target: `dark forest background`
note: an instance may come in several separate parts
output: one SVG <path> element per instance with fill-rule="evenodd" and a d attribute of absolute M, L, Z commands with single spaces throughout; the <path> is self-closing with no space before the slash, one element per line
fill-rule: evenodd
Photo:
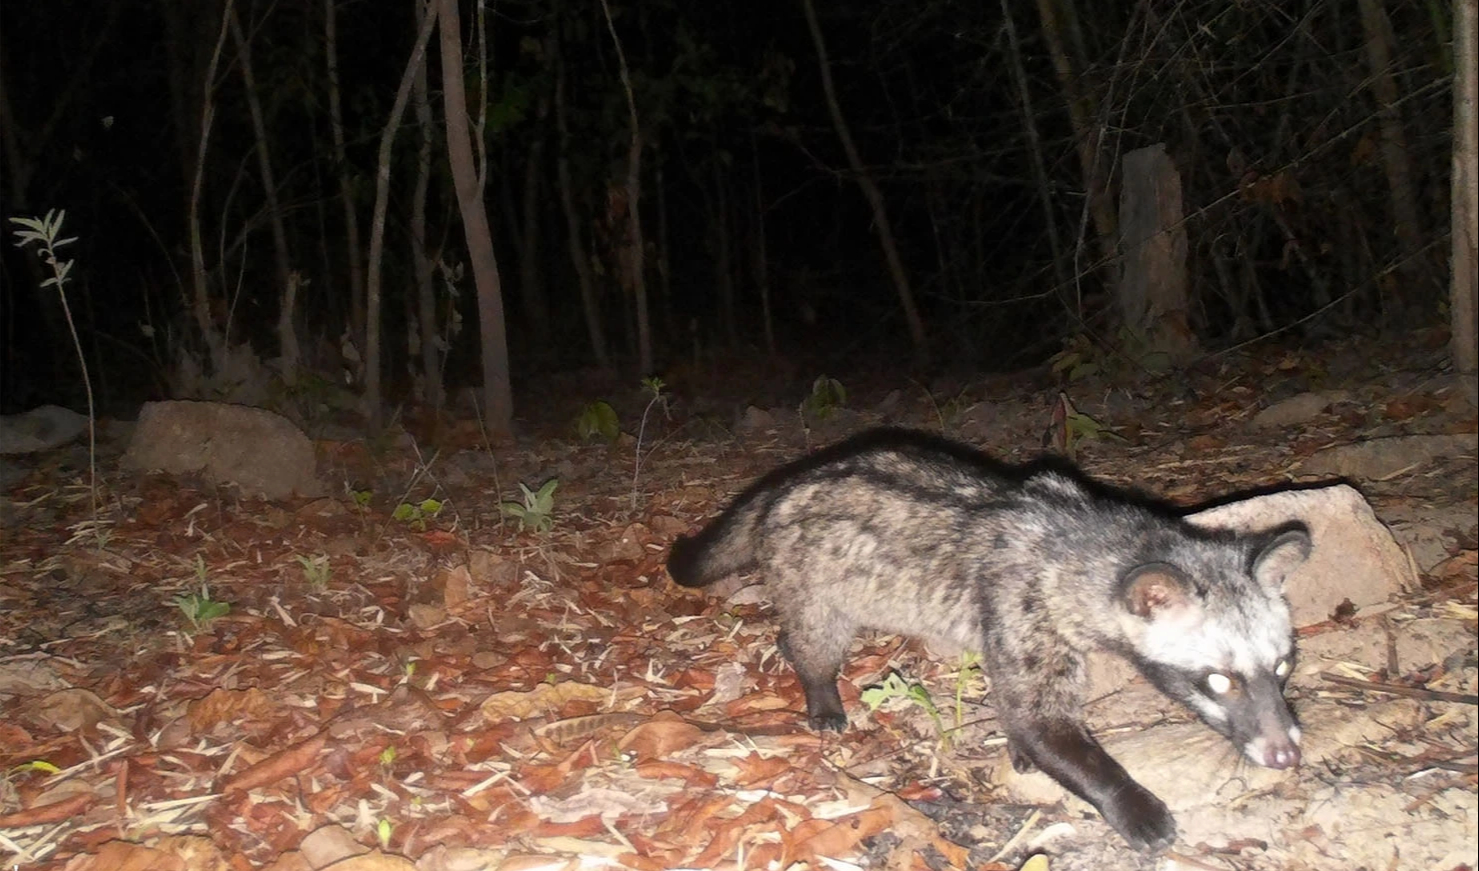
<path fill-rule="evenodd" d="M 427 12 L 417 0 L 56 0 L 0 3 L 0 195 L 7 218 L 65 210 L 67 296 L 102 409 L 121 413 L 145 399 L 192 395 L 257 402 L 329 388 L 440 405 L 443 387 L 483 383 L 489 332 L 451 165 L 445 68 L 459 69 L 497 272 L 515 403 L 535 402 L 542 375 L 604 369 L 630 381 L 687 367 L 721 374 L 736 361 L 787 360 L 804 375 L 854 365 L 1004 369 L 1040 364 L 1067 349 L 1112 348 L 1134 360 L 1137 346 L 1115 304 L 1122 157 L 1160 142 L 1180 175 L 1188 295 L 1178 323 L 1200 354 L 1268 335 L 1399 334 L 1446 321 L 1453 58 L 1450 5 L 1432 0 L 1330 0 L 1161 3 L 758 0 L 742 3 L 611 0 L 432 2 L 421 74 L 408 78 L 403 113 L 395 105 Z M 0 288 L 0 404 L 7 413 L 43 402 L 79 405 L 83 384 L 64 313 L 35 250 L 14 248 L 8 221 Z M 446 9 L 459 16 L 461 54 L 444 67 Z M 383 387 L 363 362 L 378 350 Z M 377 171 L 389 171 L 377 217 Z"/>

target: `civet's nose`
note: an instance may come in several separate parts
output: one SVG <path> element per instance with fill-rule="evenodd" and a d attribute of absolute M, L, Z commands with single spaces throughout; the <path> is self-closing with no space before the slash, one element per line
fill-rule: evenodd
<path fill-rule="evenodd" d="M 1301 758 L 1300 750 L 1297 745 L 1287 737 L 1281 736 L 1277 739 L 1265 742 L 1261 762 L 1266 767 L 1277 769 L 1287 769 L 1298 765 Z"/>

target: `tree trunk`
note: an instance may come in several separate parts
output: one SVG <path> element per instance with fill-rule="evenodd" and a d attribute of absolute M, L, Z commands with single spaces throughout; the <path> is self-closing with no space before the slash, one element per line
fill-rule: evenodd
<path fill-rule="evenodd" d="M 541 279 L 540 249 L 541 189 L 543 162 L 542 158 L 545 144 L 545 123 L 548 112 L 548 95 L 540 96 L 536 113 L 537 128 L 529 151 L 524 180 L 521 223 L 523 228 L 520 250 L 520 293 L 525 317 L 531 333 L 531 351 L 539 358 L 551 352 L 549 315 Z"/>
<path fill-rule="evenodd" d="M 281 374 L 287 384 L 295 384 L 299 354 L 291 309 L 296 293 L 295 278 L 292 274 L 291 258 L 270 157 L 266 126 L 252 71 L 250 44 L 246 39 L 234 4 L 228 10 L 227 15 L 232 35 L 238 50 L 238 62 L 244 82 L 244 92 L 256 141 L 256 153 L 267 206 L 280 296 L 280 307 L 288 310 L 279 317 L 278 328 L 282 365 Z"/>
<path fill-rule="evenodd" d="M 347 159 L 342 117 L 337 55 L 336 0 L 324 0 L 325 28 L 325 51 L 326 55 L 329 105 L 335 172 L 338 180 L 344 218 L 350 291 L 349 322 L 348 326 L 353 340 L 359 348 L 364 348 L 366 323 L 365 312 L 365 261 L 360 242 L 360 233 L 353 191 L 351 168 Z"/>
<path fill-rule="evenodd" d="M 677 335 L 673 302 L 670 270 L 668 209 L 667 204 L 668 197 L 662 160 L 658 160 L 655 170 L 655 191 L 657 196 L 658 230 L 655 265 L 659 281 L 659 294 L 662 301 L 661 308 L 662 325 L 669 338 Z"/>
<path fill-rule="evenodd" d="M 381 316 L 382 312 L 380 263 L 382 258 L 390 178 L 390 163 L 393 143 L 410 96 L 416 70 L 421 66 L 431 31 L 437 20 L 436 11 L 428 11 L 420 27 L 412 54 L 405 68 L 380 140 L 376 176 L 376 189 L 367 267 L 365 367 L 366 371 L 365 402 L 371 429 L 379 428 L 381 419 Z"/>
<path fill-rule="evenodd" d="M 1065 261 L 1061 252 L 1049 178 L 1044 161 L 1040 135 L 1037 127 L 1029 85 L 1022 58 L 1018 36 L 1011 11 L 1009 0 L 1001 0 L 1001 9 L 1010 51 L 1012 77 L 1017 89 L 1034 177 L 1044 218 L 1044 228 L 1049 240 L 1056 289 L 1060 294 L 1067 288 L 1069 281 Z M 1080 310 L 1074 314 L 1081 319 L 1084 313 Z"/>
<path fill-rule="evenodd" d="M 721 162 L 716 159 L 711 162 L 715 189 L 714 210 L 709 223 L 714 235 L 714 281 L 720 297 L 725 339 L 730 350 L 738 345 L 737 313 L 735 303 L 735 286 L 731 261 L 731 241 L 732 231 L 725 178 Z M 715 156 L 718 151 L 716 142 Z"/>
<path fill-rule="evenodd" d="M 831 120 L 859 186 L 872 210 L 875 229 L 891 276 L 897 292 L 910 337 L 916 364 L 921 366 L 928 361 L 929 351 L 923 322 L 918 312 L 908 277 L 899 255 L 882 194 L 862 160 L 848 129 L 835 93 L 825 44 L 812 0 L 801 0 L 817 55 L 822 86 Z"/>
<path fill-rule="evenodd" d="M 639 210 L 641 167 L 643 141 L 629 72 L 621 42 L 615 30 L 608 0 L 601 0 L 607 24 L 615 46 L 618 59 L 620 76 L 626 96 L 629 115 L 630 135 L 625 186 L 627 242 L 622 260 L 629 288 L 635 298 L 637 329 L 637 349 L 639 368 L 643 376 L 652 375 L 654 366 L 650 319 L 645 281 L 644 242 Z"/>
<path fill-rule="evenodd" d="M 1099 134 L 1096 123 L 1097 112 L 1089 95 L 1084 93 L 1078 81 L 1078 60 L 1081 64 L 1081 51 L 1070 56 L 1067 41 L 1078 43 L 1076 15 L 1069 0 L 1036 0 L 1042 29 L 1067 104 L 1086 192 L 1088 210 L 1095 228 L 1099 261 L 1107 265 L 1116 258 L 1117 221 L 1108 187 L 1108 169 L 1100 159 Z M 1107 285 L 1112 285 L 1112 271 L 1103 272 Z"/>
<path fill-rule="evenodd" d="M 604 370 L 611 369 L 611 360 L 606 341 L 600 308 L 589 258 L 584 245 L 581 225 L 572 187 L 569 164 L 570 139 L 565 109 L 565 65 L 561 48 L 563 40 L 556 40 L 554 62 L 556 71 L 555 111 L 559 145 L 557 159 L 557 179 L 560 190 L 560 200 L 566 223 L 567 245 L 572 267 L 576 275 L 588 336 L 597 365 Z"/>
<path fill-rule="evenodd" d="M 777 354 L 771 305 L 769 272 L 766 237 L 765 214 L 762 179 L 759 166 L 757 138 L 752 131 L 751 139 L 752 149 L 752 174 L 755 195 L 754 199 L 755 215 L 754 219 L 753 264 L 754 277 L 760 298 L 764 340 L 768 356 L 773 360 Z"/>
<path fill-rule="evenodd" d="M 1122 272 L 1116 291 L 1125 325 L 1144 343 L 1142 348 L 1125 349 L 1163 353 L 1176 363 L 1185 363 L 1197 350 L 1187 319 L 1188 302 L 1187 245 L 1180 176 L 1161 143 L 1130 151 L 1123 159 L 1122 199 L 1120 204 Z"/>
<path fill-rule="evenodd" d="M 1366 48 L 1372 90 L 1379 108 L 1380 150 L 1392 202 L 1392 215 L 1403 260 L 1400 270 L 1412 283 L 1426 282 L 1429 277 L 1420 260 L 1424 236 L 1412 179 L 1411 161 L 1399 108 L 1399 90 L 1392 71 L 1392 38 L 1390 24 L 1381 0 L 1358 0 L 1366 41 Z"/>
<path fill-rule="evenodd" d="M 424 52 L 413 79 L 413 95 L 418 126 L 421 136 L 417 159 L 417 174 L 412 199 L 412 212 L 410 222 L 413 270 L 416 287 L 417 312 L 424 401 L 440 412 L 444 399 L 434 280 L 434 265 L 427 248 L 426 229 L 427 198 L 432 165 L 433 123 L 427 80 L 427 60 Z M 423 0 L 411 0 L 416 10 L 418 29 L 426 27 L 425 18 L 430 12 Z"/>
<path fill-rule="evenodd" d="M 1450 297 L 1451 343 L 1454 369 L 1470 378 L 1471 397 L 1473 380 L 1476 374 L 1476 331 L 1476 266 L 1479 262 L 1479 175 L 1476 171 L 1476 158 L 1479 154 L 1479 135 L 1476 131 L 1476 105 L 1479 101 L 1479 88 L 1476 84 L 1476 31 L 1479 27 L 1479 14 L 1476 10 L 1476 0 L 1454 0 L 1453 24 L 1455 65 L 1454 90 L 1454 126 L 1451 189 L 1451 278 Z"/>
<path fill-rule="evenodd" d="M 492 441 L 506 442 L 512 439 L 513 406 L 500 277 L 473 152 L 463 80 L 461 35 L 457 0 L 438 0 L 440 9 L 440 40 L 447 148 L 477 292 L 484 394 L 487 411 L 486 424 Z"/>
<path fill-rule="evenodd" d="M 220 24 L 214 49 L 207 68 L 201 93 L 200 127 L 188 208 L 188 230 L 190 242 L 192 286 L 193 290 L 192 309 L 201 338 L 206 345 L 212 369 L 218 373 L 224 368 L 229 337 L 224 331 L 217 329 L 211 311 L 208 279 L 205 265 L 203 236 L 200 225 L 199 206 L 204 184 L 204 175 L 214 111 L 212 84 L 215 78 L 229 26 L 228 20 L 233 10 L 232 0 L 227 0 Z"/>

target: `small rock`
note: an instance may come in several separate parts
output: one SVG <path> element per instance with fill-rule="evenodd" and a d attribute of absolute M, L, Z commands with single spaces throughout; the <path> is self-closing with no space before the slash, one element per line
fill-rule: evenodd
<path fill-rule="evenodd" d="M 747 407 L 736 428 L 738 433 L 742 435 L 768 430 L 775 427 L 775 418 L 771 413 L 752 405 Z"/>
<path fill-rule="evenodd" d="M 1320 391 L 1303 393 L 1275 403 L 1259 412 L 1253 419 L 1253 424 L 1259 427 L 1270 428 L 1291 426 L 1306 423 L 1324 412 L 1334 403 L 1348 399 L 1350 395 L 1345 391 Z"/>
<path fill-rule="evenodd" d="M 1300 469 L 1303 474 L 1335 476 L 1360 480 L 1380 480 L 1392 477 L 1410 468 L 1419 467 L 1434 460 L 1458 457 L 1474 458 L 1479 445 L 1479 437 L 1468 435 L 1416 435 L 1376 438 L 1325 449 L 1305 460 Z"/>
<path fill-rule="evenodd" d="M 1405 589 L 1415 589 L 1418 583 L 1405 553 L 1359 492 L 1344 484 L 1325 487 L 1274 493 L 1223 505 L 1187 516 L 1187 521 L 1204 528 L 1227 528 L 1246 532 L 1266 530 L 1296 519 L 1309 526 L 1313 548 L 1308 560 L 1292 572 L 1284 586 L 1296 628 L 1322 622 L 1347 598 L 1358 608 L 1386 602 L 1391 595 Z"/>
<path fill-rule="evenodd" d="M 73 440 L 86 430 L 88 418 L 69 409 L 52 405 L 46 405 L 16 415 L 0 415 L 0 455 L 39 452 L 63 445 Z"/>

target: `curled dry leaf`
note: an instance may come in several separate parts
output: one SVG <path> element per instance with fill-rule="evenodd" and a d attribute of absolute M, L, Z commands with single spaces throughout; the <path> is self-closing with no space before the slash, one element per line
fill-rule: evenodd
<path fill-rule="evenodd" d="M 321 733 L 269 757 L 229 778 L 220 789 L 224 792 L 243 791 L 274 783 L 284 778 L 308 769 L 325 747 L 327 737 Z"/>
<path fill-rule="evenodd" d="M 738 770 L 734 779 L 740 786 L 751 787 L 768 785 L 792 769 L 792 761 L 779 757 L 763 757 L 756 753 L 752 753 L 732 760 Z"/>
<path fill-rule="evenodd" d="M 57 823 L 79 815 L 94 802 L 95 795 L 90 792 L 73 795 L 61 800 L 9 814 L 0 815 L 0 829 L 18 828 Z"/>
<path fill-rule="evenodd" d="M 618 742 L 619 747 L 634 754 L 642 761 L 661 759 L 693 745 L 702 739 L 704 732 L 699 727 L 685 721 L 677 715 L 666 711 L 657 714 L 650 720 L 627 732 Z"/>

